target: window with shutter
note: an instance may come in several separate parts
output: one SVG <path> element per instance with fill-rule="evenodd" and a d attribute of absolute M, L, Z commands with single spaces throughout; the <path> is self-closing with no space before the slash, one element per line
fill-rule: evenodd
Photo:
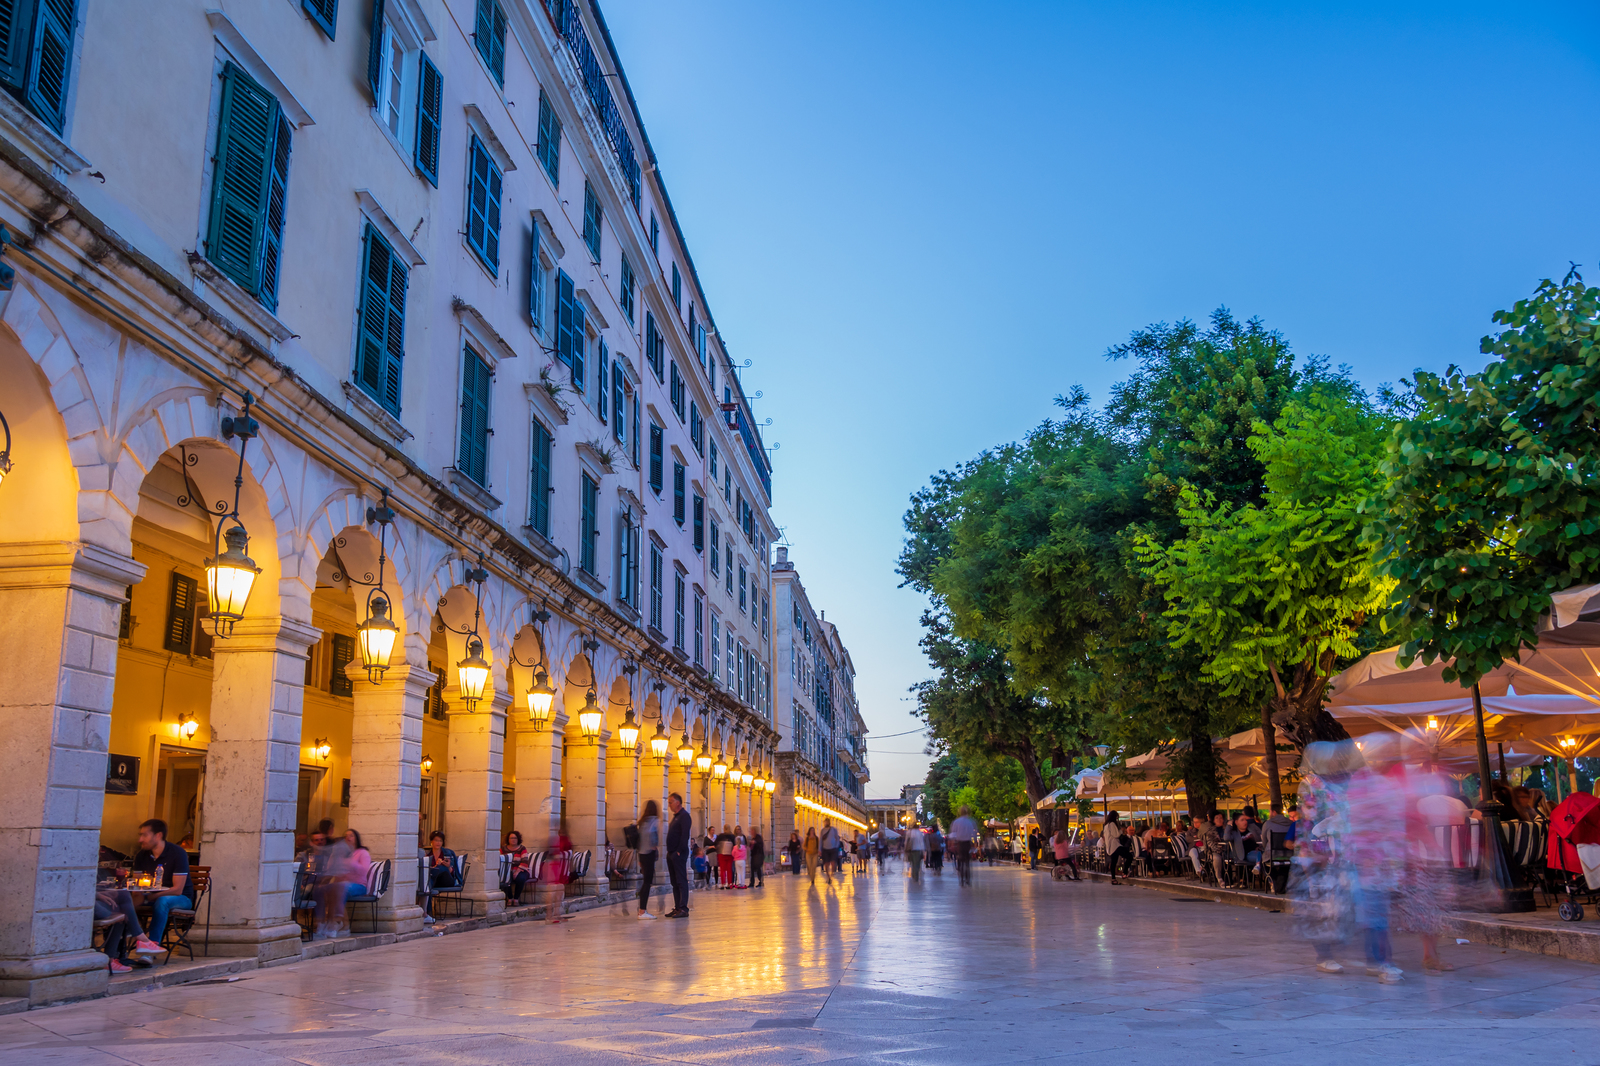
<path fill-rule="evenodd" d="M 470 143 L 467 218 L 467 239 L 469 245 L 488 269 L 497 276 L 500 239 L 502 176 L 498 167 L 489 153 L 477 137 L 473 136 Z"/>
<path fill-rule="evenodd" d="M 675 261 L 671 266 L 671 286 L 675 310 L 681 310 L 682 306 L 682 288 L 680 271 Z"/>
<path fill-rule="evenodd" d="M 675 359 L 671 362 L 670 369 L 669 404 L 682 420 L 683 381 Z"/>
<path fill-rule="evenodd" d="M 689 404 L 690 418 L 690 435 L 691 441 L 697 453 L 703 454 L 703 423 L 695 400 L 690 400 Z"/>
<path fill-rule="evenodd" d="M 713 612 L 710 618 L 710 636 L 709 649 L 710 655 L 709 672 L 713 681 L 718 680 L 718 676 L 720 661 L 720 622 L 717 614 Z"/>
<path fill-rule="evenodd" d="M 661 427 L 652 422 L 650 429 L 650 463 L 649 482 L 653 491 L 659 495 L 663 487 L 663 469 L 664 457 L 663 452 L 664 434 Z"/>
<path fill-rule="evenodd" d="M 329 689 L 330 694 L 337 696 L 351 696 L 353 692 L 352 682 L 345 672 L 345 667 L 354 659 L 355 642 L 353 637 L 337 633 L 332 635 Z"/>
<path fill-rule="evenodd" d="M 261 301 L 270 311 L 275 309 L 285 202 L 290 131 L 277 100 L 233 63 L 224 66 L 213 185 L 205 255 L 225 275 Z"/>
<path fill-rule="evenodd" d="M 601 241 L 602 209 L 590 183 L 586 179 L 584 191 L 583 239 L 596 263 L 601 260 Z"/>
<path fill-rule="evenodd" d="M 557 358 L 572 367 L 574 287 L 570 276 L 558 269 L 556 273 L 555 328 L 554 349 Z"/>
<path fill-rule="evenodd" d="M 335 31 L 337 18 L 338 0 L 302 0 L 303 8 L 310 18 L 327 36 L 330 40 L 335 39 Z M 377 1 L 381 8 L 381 0 Z"/>
<path fill-rule="evenodd" d="M 582 570 L 592 575 L 595 573 L 597 540 L 599 533 L 597 519 L 598 486 L 595 480 L 584 473 L 581 477 L 581 508 L 579 566 Z"/>
<path fill-rule="evenodd" d="M 503 86 L 506 30 L 507 26 L 505 11 L 497 0 L 477 0 L 474 39 L 476 48 L 498 83 Z"/>
<path fill-rule="evenodd" d="M 132 586 L 127 586 L 125 592 L 126 600 L 121 604 L 119 626 L 119 640 L 131 640 L 132 630 L 131 599 L 132 593 Z"/>
<path fill-rule="evenodd" d="M 532 229 L 531 251 L 530 260 L 529 305 L 530 320 L 536 333 L 543 330 L 545 295 L 544 271 L 540 253 L 540 235 L 538 222 L 535 218 L 531 223 Z"/>
<path fill-rule="evenodd" d="M 542 536 L 549 537 L 552 483 L 551 458 L 553 438 L 549 431 L 536 419 L 531 425 L 532 450 L 530 494 L 529 525 Z"/>
<path fill-rule="evenodd" d="M 709 556 L 710 570 L 713 575 L 718 574 L 720 569 L 720 548 L 719 544 L 720 534 L 720 528 L 714 516 L 710 521 L 710 549 Z"/>
<path fill-rule="evenodd" d="M 630 575 L 635 567 L 633 559 L 634 547 L 632 541 L 633 525 L 631 511 L 624 510 L 619 514 L 616 529 L 617 563 L 616 581 L 618 601 L 635 608 L 631 595 Z"/>
<path fill-rule="evenodd" d="M 747 608 L 747 571 L 744 565 L 741 563 L 738 568 L 738 602 L 741 613 L 745 612 Z"/>
<path fill-rule="evenodd" d="M 621 257 L 619 296 L 620 305 L 630 323 L 634 322 L 635 314 L 635 278 L 630 262 L 624 253 Z"/>
<path fill-rule="evenodd" d="M 474 481 L 487 487 L 487 455 L 490 377 L 490 367 L 468 346 L 464 346 L 462 364 L 462 389 L 458 470 Z"/>
<path fill-rule="evenodd" d="M 25 18 L 23 11 L 35 1 L 32 25 L 18 43 L 26 42 L 28 49 L 22 95 L 23 101 L 32 112 L 58 133 L 64 130 L 66 100 L 70 76 L 76 18 L 76 0 L 11 0 L 0 7 L 14 11 L 10 18 L 0 11 L 0 20 L 15 23 L 20 31 Z"/>
<path fill-rule="evenodd" d="M 731 596 L 733 592 L 734 565 L 733 558 L 733 548 L 731 542 L 725 545 L 724 565 L 725 593 Z"/>
<path fill-rule="evenodd" d="M 650 548 L 650 598 L 649 625 L 660 632 L 662 627 L 662 555 L 659 547 L 652 541 Z"/>
<path fill-rule="evenodd" d="M 399 415 L 404 344 L 405 308 L 408 279 L 407 266 L 370 222 L 365 228 L 357 364 L 356 369 L 358 384 L 391 414 Z"/>
<path fill-rule="evenodd" d="M 186 655 L 192 654 L 196 617 L 197 583 L 194 579 L 173 570 L 169 595 L 167 622 L 163 646 L 166 650 Z"/>
<path fill-rule="evenodd" d="M 645 343 L 645 356 L 659 382 L 665 379 L 664 357 L 664 342 L 652 313 L 647 311 L 646 316 Z"/>
<path fill-rule="evenodd" d="M 693 543 L 696 551 L 703 551 L 705 544 L 704 537 L 705 533 L 704 526 L 705 517 L 704 498 L 696 492 L 693 496 Z"/>
<path fill-rule="evenodd" d="M 626 382 L 620 363 L 615 361 L 612 366 L 612 385 L 614 418 L 613 425 L 614 438 L 620 445 L 626 445 Z"/>
<path fill-rule="evenodd" d="M 719 459 L 718 447 L 716 441 L 712 439 L 710 446 L 709 469 L 713 485 L 719 473 L 718 463 Z"/>
<path fill-rule="evenodd" d="M 554 185 L 559 187 L 561 123 L 542 88 L 540 89 L 537 155 L 541 165 Z"/>
<path fill-rule="evenodd" d="M 683 574 L 675 569 L 674 578 L 674 612 L 673 645 L 676 649 L 684 648 L 685 626 L 685 584 Z"/>
<path fill-rule="evenodd" d="M 682 464 L 674 462 L 673 466 L 674 472 L 673 488 L 674 496 L 674 520 L 681 528 L 684 524 L 686 519 L 685 508 L 685 468 Z"/>
<path fill-rule="evenodd" d="M 419 54 L 420 68 L 417 113 L 417 130 L 414 151 L 414 161 L 417 171 L 432 185 L 437 188 L 442 124 L 442 75 L 426 54 Z"/>
<path fill-rule="evenodd" d="M 641 453 L 641 399 L 638 391 L 633 391 L 631 401 L 631 459 L 636 469 L 640 467 Z"/>
<path fill-rule="evenodd" d="M 368 82 L 375 106 L 382 107 L 385 95 L 387 52 L 386 38 L 390 36 L 384 16 L 385 0 L 372 0 L 371 19 L 369 25 Z M 315 0 L 304 0 L 309 8 Z"/>
<path fill-rule="evenodd" d="M 704 599 L 696 593 L 693 604 L 693 662 L 698 666 L 703 665 L 704 659 L 703 645 L 704 641 Z"/>
<path fill-rule="evenodd" d="M 572 307 L 572 345 L 571 354 L 572 382 L 574 389 L 580 393 L 586 391 L 585 366 L 585 350 L 587 342 L 586 315 L 582 302 L 574 299 Z"/>
<path fill-rule="evenodd" d="M 608 350 L 603 337 L 598 339 L 596 347 L 597 381 L 595 396 L 597 417 L 604 423 L 607 419 L 608 396 L 609 392 L 608 383 Z"/>
<path fill-rule="evenodd" d="M 653 210 L 650 214 L 649 233 L 649 241 L 652 252 L 659 255 L 659 223 Z"/>

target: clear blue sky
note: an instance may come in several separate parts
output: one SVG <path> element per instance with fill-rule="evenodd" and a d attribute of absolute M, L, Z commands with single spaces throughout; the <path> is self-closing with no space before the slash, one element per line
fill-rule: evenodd
<path fill-rule="evenodd" d="M 1097 401 L 1126 369 L 1103 359 L 1104 350 L 1147 322 L 1203 317 L 1220 304 L 1281 330 L 1297 350 L 1349 364 L 1368 386 L 1453 362 L 1477 370 L 1489 316 L 1576 260 L 1599 281 L 1600 16 L 1593 4 L 1185 4 L 714 2 L 601 0 L 722 335 L 736 358 L 754 360 L 744 379 L 775 443 L 774 511 L 812 598 L 840 628 L 856 662 L 863 717 L 878 736 L 916 728 L 905 690 L 926 673 L 916 642 L 921 604 L 894 576 L 906 499 L 931 473 L 1019 435 L 1051 414 L 1052 397 L 1082 382 Z M 894 795 L 927 767 L 918 737 L 870 738 L 873 796 Z"/>

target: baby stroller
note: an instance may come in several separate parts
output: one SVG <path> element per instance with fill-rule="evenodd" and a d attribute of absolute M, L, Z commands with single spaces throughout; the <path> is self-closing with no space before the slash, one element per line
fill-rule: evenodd
<path fill-rule="evenodd" d="M 1585 793 L 1573 793 L 1556 806 L 1552 814 L 1549 832 L 1548 869 L 1551 875 L 1561 879 L 1566 898 L 1558 906 L 1559 917 L 1566 922 L 1583 920 L 1583 907 L 1579 897 L 1594 905 L 1600 889 L 1600 850 L 1590 851 L 1587 846 L 1600 844 L 1600 799 Z M 1583 858 L 1590 858 L 1587 871 Z M 1580 846 L 1587 854 L 1580 855 Z"/>

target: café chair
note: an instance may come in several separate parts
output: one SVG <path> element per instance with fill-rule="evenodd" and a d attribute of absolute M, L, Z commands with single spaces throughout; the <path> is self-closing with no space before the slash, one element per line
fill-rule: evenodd
<path fill-rule="evenodd" d="M 389 889 L 392 869 L 391 860 L 386 859 L 373 863 L 369 870 L 366 883 L 366 892 L 346 899 L 346 906 L 349 913 L 350 924 L 353 930 L 354 909 L 356 905 L 364 904 L 370 907 L 369 922 L 372 933 L 376 931 L 376 905 Z"/>

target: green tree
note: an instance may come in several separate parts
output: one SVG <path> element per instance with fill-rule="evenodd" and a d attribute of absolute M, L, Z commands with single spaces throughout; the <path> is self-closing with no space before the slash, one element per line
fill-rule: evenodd
<path fill-rule="evenodd" d="M 1168 545 L 1148 537 L 1139 546 L 1149 574 L 1161 585 L 1168 602 L 1167 625 L 1176 645 L 1197 647 L 1206 658 L 1201 672 L 1229 692 L 1247 690 L 1271 679 L 1270 722 L 1298 748 L 1316 739 L 1338 739 L 1348 735 L 1322 706 L 1327 683 L 1342 663 L 1357 656 L 1367 621 L 1386 606 L 1391 583 L 1379 575 L 1371 551 L 1361 542 L 1361 504 L 1376 488 L 1386 418 L 1356 391 L 1341 389 L 1290 402 L 1272 426 L 1261 422 L 1247 444 L 1264 466 L 1261 502 L 1228 507 L 1190 485 L 1181 488 L 1179 513 L 1185 534 Z"/>
<path fill-rule="evenodd" d="M 1385 559 L 1384 572 L 1397 583 L 1392 621 L 1402 639 L 1401 662 L 1448 660 L 1442 676 L 1468 687 L 1523 648 L 1536 645 L 1538 620 L 1550 608 L 1552 592 L 1597 579 L 1600 569 L 1600 350 L 1596 340 L 1600 289 L 1587 287 L 1575 268 L 1558 284 L 1545 279 L 1532 297 L 1492 316 L 1503 329 L 1482 339 L 1481 351 L 1494 358 L 1480 374 L 1415 375 L 1416 413 L 1395 427 L 1382 469 L 1389 479 L 1372 505 L 1370 532 Z"/>
<path fill-rule="evenodd" d="M 946 752 L 933 762 L 925 778 L 923 793 L 925 811 L 947 829 L 955 817 L 951 799 L 952 794 L 967 783 L 967 773 L 958 755 L 953 752 Z"/>

